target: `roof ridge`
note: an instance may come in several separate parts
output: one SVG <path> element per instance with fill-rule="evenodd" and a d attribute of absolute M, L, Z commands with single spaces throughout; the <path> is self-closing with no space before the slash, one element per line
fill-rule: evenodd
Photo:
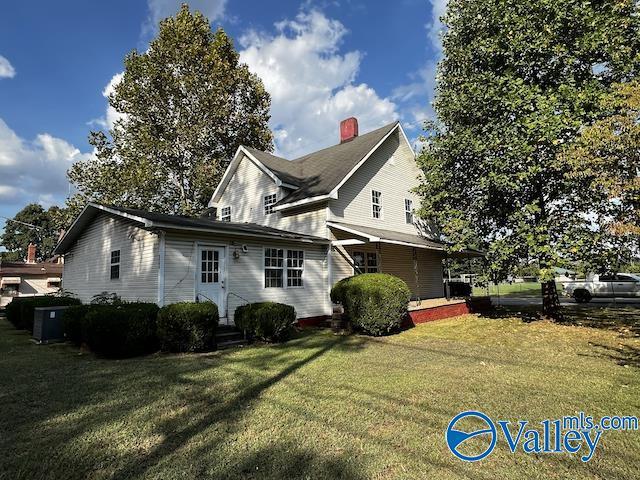
<path fill-rule="evenodd" d="M 395 121 L 361 135 L 357 136 L 346 142 L 339 143 L 325 147 L 321 149 L 308 153 L 304 155 L 291 160 L 290 161 L 295 163 L 304 161 L 308 157 L 319 154 L 321 152 L 345 145 L 351 144 L 354 142 L 358 142 L 366 137 L 373 136 L 373 134 L 376 134 L 383 130 L 390 129 L 400 123 L 398 119 Z"/>

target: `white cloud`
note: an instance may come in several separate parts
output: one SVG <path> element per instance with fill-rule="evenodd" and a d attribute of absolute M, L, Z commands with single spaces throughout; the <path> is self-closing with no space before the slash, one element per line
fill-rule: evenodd
<path fill-rule="evenodd" d="M 16 74 L 15 68 L 11 64 L 8 59 L 1 55 L 0 56 L 0 78 L 13 78 Z"/>
<path fill-rule="evenodd" d="M 157 31 L 159 23 L 163 19 L 176 14 L 183 3 L 187 3 L 192 11 L 196 10 L 199 11 L 212 22 L 217 19 L 221 18 L 224 14 L 226 4 L 226 0 L 147 0 L 149 14 L 143 29 L 143 34 L 148 34 Z"/>
<path fill-rule="evenodd" d="M 440 19 L 446 12 L 448 0 L 432 0 L 430 17 L 425 27 L 428 44 L 429 58 L 421 68 L 409 75 L 410 82 L 395 88 L 392 93 L 391 98 L 403 106 L 404 116 L 403 120 L 409 126 L 408 130 L 416 130 L 420 129 L 425 119 L 435 120 L 436 116 L 433 107 L 435 96 L 437 65 L 442 56 L 442 48 L 441 35 L 444 27 Z"/>
<path fill-rule="evenodd" d="M 88 153 L 82 153 L 75 147 L 66 141 L 46 133 L 40 134 L 32 141 L 26 141 L 20 137 L 0 118 L 0 203 L 7 203 L 23 205 L 28 202 L 37 201 L 49 204 L 62 201 L 68 190 L 66 171 L 75 162 L 89 159 L 92 155 Z"/>
<path fill-rule="evenodd" d="M 242 36 L 240 43 L 243 49 L 240 53 L 242 61 L 248 64 L 250 69 L 262 79 L 271 96 L 271 126 L 274 131 L 278 153 L 290 159 L 337 142 L 339 121 L 350 116 L 356 116 L 359 121 L 360 132 L 365 132 L 394 120 L 398 117 L 395 104 L 389 99 L 380 97 L 374 89 L 363 83 L 354 84 L 363 55 L 356 50 L 341 55 L 339 48 L 347 30 L 339 21 L 327 18 L 323 13 L 314 10 L 298 14 L 294 20 L 287 20 L 277 23 L 275 35 L 251 31 Z"/>
<path fill-rule="evenodd" d="M 427 30 L 429 38 L 432 44 L 437 50 L 441 50 L 441 41 L 440 37 L 443 27 L 440 18 L 445 15 L 447 7 L 448 0 L 432 0 L 431 5 L 431 17 L 429 22 L 427 25 Z"/>
<path fill-rule="evenodd" d="M 121 72 L 114 75 L 102 91 L 102 95 L 107 99 L 107 106 L 105 116 L 90 121 L 88 125 L 97 125 L 105 129 L 111 130 L 117 120 L 127 117 L 126 115 L 119 112 L 108 103 L 108 97 L 114 91 L 115 87 L 123 79 L 124 72 Z"/>

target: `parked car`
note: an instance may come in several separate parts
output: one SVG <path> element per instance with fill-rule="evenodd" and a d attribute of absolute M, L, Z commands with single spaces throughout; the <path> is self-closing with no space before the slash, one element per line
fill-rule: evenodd
<path fill-rule="evenodd" d="M 591 281 L 576 281 L 568 282 L 564 285 L 565 293 L 573 298 L 579 303 L 589 302 L 594 297 L 633 297 L 640 298 L 640 275 L 628 273 L 619 273 L 617 274 L 595 275 Z"/>

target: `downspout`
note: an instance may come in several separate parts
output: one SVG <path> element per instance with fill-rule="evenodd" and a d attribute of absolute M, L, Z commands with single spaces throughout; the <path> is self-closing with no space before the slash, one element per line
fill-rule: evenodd
<path fill-rule="evenodd" d="M 159 245 L 159 250 L 158 248 L 159 256 L 158 281 L 157 302 L 160 307 L 164 306 L 165 266 L 165 231 L 158 231 Z"/>
<path fill-rule="evenodd" d="M 330 243 L 327 247 L 327 284 L 328 288 L 326 296 L 328 314 L 331 315 L 333 310 L 332 309 L 332 304 L 330 296 L 332 285 L 332 246 Z"/>

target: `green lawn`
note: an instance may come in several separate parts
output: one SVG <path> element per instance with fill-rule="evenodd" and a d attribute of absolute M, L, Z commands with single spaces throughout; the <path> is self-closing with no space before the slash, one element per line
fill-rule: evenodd
<path fill-rule="evenodd" d="M 640 414 L 640 342 L 634 331 L 614 326 L 604 329 L 525 321 L 503 315 L 483 319 L 470 315 L 423 325 L 394 336 L 379 339 L 335 336 L 327 331 L 306 331 L 287 344 L 192 355 L 152 355 L 144 358 L 116 361 L 100 359 L 67 345 L 35 346 L 25 333 L 14 331 L 5 320 L 0 320 L 0 479 L 222 478 L 419 478 L 586 478 L 627 479 L 637 477 L 640 460 L 640 432 L 606 432 L 593 459 L 584 465 L 576 456 L 510 454 L 503 439 L 489 458 L 471 465 L 453 458 L 444 443 L 444 429 L 455 414 L 474 407 L 494 418 L 539 420 L 570 415 L 582 410 L 597 417 L 607 414 Z"/>

